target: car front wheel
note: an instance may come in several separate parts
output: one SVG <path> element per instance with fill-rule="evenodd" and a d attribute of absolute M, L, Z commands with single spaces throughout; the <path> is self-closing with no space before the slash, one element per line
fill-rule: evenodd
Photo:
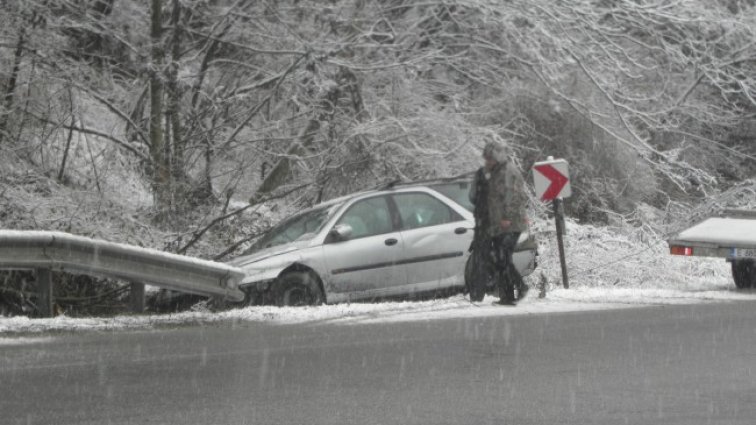
<path fill-rule="evenodd" d="M 280 307 L 285 306 L 296 306 L 319 305 L 324 302 L 324 296 L 319 284 L 318 278 L 311 273 L 305 272 L 287 272 L 279 277 L 272 287 L 272 293 L 275 304 Z"/>

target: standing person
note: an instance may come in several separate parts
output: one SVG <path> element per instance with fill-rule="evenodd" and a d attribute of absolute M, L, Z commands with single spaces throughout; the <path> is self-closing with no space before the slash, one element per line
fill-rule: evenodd
<path fill-rule="evenodd" d="M 495 274 L 493 258 L 490 254 L 491 239 L 488 233 L 489 226 L 488 213 L 488 177 L 485 166 L 476 171 L 469 193 L 469 198 L 474 206 L 475 227 L 473 240 L 470 247 L 471 257 L 467 265 L 465 276 L 469 296 L 471 301 L 482 301 L 486 292 L 488 283 Z"/>
<path fill-rule="evenodd" d="M 500 304 L 514 305 L 515 301 L 514 289 L 518 287 L 521 299 L 528 290 L 512 261 L 512 256 L 520 234 L 527 230 L 526 207 L 527 198 L 523 179 L 519 171 L 507 156 L 507 152 L 501 144 L 494 142 L 488 142 L 483 151 L 484 166 L 477 171 L 470 193 L 470 199 L 475 206 L 474 212 L 476 221 L 475 234 L 472 248 L 474 257 L 478 261 L 473 261 L 474 281 L 470 289 L 471 299 L 475 300 L 474 288 L 479 288 L 486 283 L 481 283 L 481 279 L 486 279 L 491 268 L 499 287 Z"/>

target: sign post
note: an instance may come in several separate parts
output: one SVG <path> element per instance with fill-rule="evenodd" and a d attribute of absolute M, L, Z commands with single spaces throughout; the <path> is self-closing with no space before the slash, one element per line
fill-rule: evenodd
<path fill-rule="evenodd" d="M 563 237 L 565 232 L 564 217 L 563 198 L 571 196 L 571 187 L 569 179 L 569 166 L 567 161 L 563 159 L 555 159 L 550 156 L 546 161 L 538 162 L 533 165 L 534 184 L 537 197 L 544 201 L 552 201 L 553 208 L 556 225 L 557 240 L 560 260 L 563 284 L 564 288 L 569 288 L 569 283 Z"/>

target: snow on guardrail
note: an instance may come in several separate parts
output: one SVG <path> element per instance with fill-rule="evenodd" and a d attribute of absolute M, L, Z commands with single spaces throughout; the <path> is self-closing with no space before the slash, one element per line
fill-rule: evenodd
<path fill-rule="evenodd" d="M 206 296 L 213 296 L 240 302 L 245 296 L 237 286 L 245 274 L 243 270 L 228 265 L 136 246 L 110 242 L 73 235 L 64 232 L 0 230 L 0 269 L 44 269 L 113 278 Z"/>

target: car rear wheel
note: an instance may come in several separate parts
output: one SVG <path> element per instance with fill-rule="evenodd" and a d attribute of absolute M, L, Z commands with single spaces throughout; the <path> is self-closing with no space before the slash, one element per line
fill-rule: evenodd
<path fill-rule="evenodd" d="M 277 306 L 296 306 L 319 305 L 324 302 L 324 296 L 317 277 L 311 273 L 305 272 L 287 272 L 279 277 L 272 287 L 273 300 Z"/>
<path fill-rule="evenodd" d="M 756 262 L 750 259 L 732 260 L 732 272 L 736 287 L 739 289 L 747 289 L 756 287 Z"/>

